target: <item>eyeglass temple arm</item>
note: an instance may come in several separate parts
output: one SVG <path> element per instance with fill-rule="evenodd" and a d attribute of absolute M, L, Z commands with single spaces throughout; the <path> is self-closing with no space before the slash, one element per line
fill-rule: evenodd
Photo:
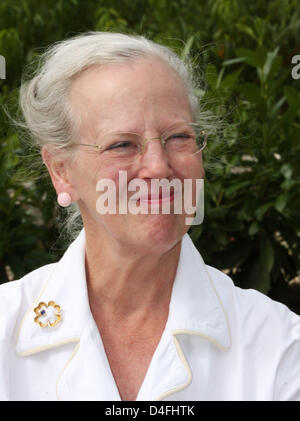
<path fill-rule="evenodd" d="M 101 151 L 102 149 L 103 151 L 103 146 L 101 145 L 91 144 L 79 143 L 75 143 L 75 145 L 86 146 L 94 147 L 95 148 Z"/>

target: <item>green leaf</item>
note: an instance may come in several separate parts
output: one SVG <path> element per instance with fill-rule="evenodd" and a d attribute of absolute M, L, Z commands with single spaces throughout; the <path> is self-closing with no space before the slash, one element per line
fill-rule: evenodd
<path fill-rule="evenodd" d="M 184 61 L 189 57 L 192 45 L 194 41 L 194 36 L 191 36 L 186 43 L 182 52 L 181 57 L 183 61 Z"/>
<path fill-rule="evenodd" d="M 293 105 L 299 101 L 300 97 L 299 93 L 296 89 L 291 86 L 284 86 L 283 91 L 284 89 L 284 94 L 287 99 L 288 103 L 291 105 Z"/>
<path fill-rule="evenodd" d="M 289 194 L 285 193 L 279 195 L 275 202 L 274 206 L 281 214 L 284 209 L 285 208 L 289 198 Z"/>
<path fill-rule="evenodd" d="M 243 181 L 236 183 L 234 183 L 225 190 L 225 196 L 228 197 L 233 193 L 247 186 L 251 185 L 252 182 L 249 180 L 245 180 L 247 181 Z"/>
<path fill-rule="evenodd" d="M 233 73 L 226 75 L 222 82 L 222 88 L 224 88 L 228 89 L 235 85 L 236 84 L 241 72 L 243 69 L 243 67 L 240 67 L 240 68 L 233 72 Z"/>
<path fill-rule="evenodd" d="M 236 49 L 236 53 L 237 57 L 241 57 L 245 58 L 246 63 L 254 67 L 263 68 L 264 65 L 266 61 L 267 55 L 268 52 L 266 48 L 262 47 L 258 47 L 255 51 L 249 49 L 243 48 L 238 48 Z"/>
<path fill-rule="evenodd" d="M 280 184 L 280 188 L 286 191 L 286 190 L 290 190 L 296 183 L 297 182 L 291 179 L 286 179 Z"/>
<path fill-rule="evenodd" d="M 258 221 L 253 221 L 250 226 L 248 232 L 249 235 L 252 236 L 256 234 L 259 230 L 259 228 L 260 228 L 258 223 L 256 222 Z"/>
<path fill-rule="evenodd" d="M 256 209 L 255 214 L 259 222 L 260 221 L 263 219 L 263 218 L 266 212 L 271 208 L 273 204 L 271 201 L 260 206 Z"/>
<path fill-rule="evenodd" d="M 226 60 L 222 62 L 222 66 L 229 66 L 233 64 L 243 63 L 247 60 L 246 59 L 245 57 L 240 57 L 238 58 L 237 58 Z"/>
<path fill-rule="evenodd" d="M 281 167 L 280 172 L 286 179 L 291 179 L 292 173 L 293 172 L 291 164 L 287 163 L 286 163 Z"/>
<path fill-rule="evenodd" d="M 260 102 L 262 98 L 261 97 L 261 93 L 260 89 L 256 84 L 252 83 L 245 83 L 241 85 L 240 85 L 238 89 L 246 98 L 246 99 L 252 103 L 256 104 Z"/>
<path fill-rule="evenodd" d="M 240 31 L 248 35 L 252 38 L 256 40 L 256 36 L 254 32 L 251 27 L 242 23 L 236 23 L 235 25 L 239 31 Z"/>
<path fill-rule="evenodd" d="M 280 47 L 276 47 L 276 48 L 273 52 L 269 52 L 267 53 L 267 57 L 265 63 L 263 67 L 263 71 L 264 79 L 265 81 L 267 79 L 274 61 L 277 55 L 279 48 Z"/>
<path fill-rule="evenodd" d="M 225 69 L 224 66 L 220 71 L 218 75 L 218 77 L 216 85 L 216 89 L 219 89 L 221 85 L 221 82 L 223 87 L 223 83 L 222 80 Z"/>
<path fill-rule="evenodd" d="M 286 100 L 286 97 L 284 96 L 278 100 L 272 108 L 270 114 L 271 117 L 275 117 L 278 113 L 282 106 Z"/>
<path fill-rule="evenodd" d="M 206 68 L 206 78 L 209 85 L 212 89 L 216 89 L 218 79 L 218 75 L 217 70 L 215 66 L 211 64 L 208 64 Z"/>
<path fill-rule="evenodd" d="M 256 32 L 258 35 L 258 42 L 260 45 L 262 44 L 265 32 L 265 28 L 267 24 L 267 21 L 259 17 L 256 17 L 254 21 L 255 28 Z"/>

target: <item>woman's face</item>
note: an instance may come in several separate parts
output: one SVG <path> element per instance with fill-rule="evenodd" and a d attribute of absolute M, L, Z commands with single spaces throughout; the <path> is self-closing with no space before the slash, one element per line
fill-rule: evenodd
<path fill-rule="evenodd" d="M 77 143 L 100 144 L 103 140 L 103 134 L 110 132 L 134 132 L 145 138 L 157 138 L 169 127 L 178 121 L 184 120 L 192 122 L 192 116 L 187 94 L 177 74 L 165 63 L 157 58 L 142 58 L 131 63 L 107 65 L 100 67 L 95 66 L 86 70 L 75 79 L 71 88 L 70 97 L 73 114 L 81 122 Z M 149 253 L 149 251 L 164 252 L 174 246 L 188 230 L 185 220 L 186 213 L 175 214 L 171 211 L 175 202 L 170 202 L 171 214 L 163 214 L 160 210 L 156 215 L 150 212 L 146 214 L 112 214 L 100 215 L 96 208 L 96 203 L 101 193 L 95 189 L 99 179 L 110 179 L 115 183 L 118 203 L 119 191 L 119 170 L 127 171 L 127 184 L 134 179 L 143 180 L 149 187 L 152 179 L 178 179 L 183 183 L 184 179 L 197 179 L 204 177 L 201 154 L 191 155 L 179 155 L 174 159 L 170 160 L 158 140 L 153 140 L 147 143 L 143 153 L 136 162 L 124 167 L 107 153 L 100 153 L 96 149 L 85 146 L 76 146 L 74 158 L 68 164 L 68 171 L 72 189 L 76 192 L 85 227 L 98 236 L 117 240 L 119 244 Z M 142 205 L 150 209 L 151 197 L 150 202 Z M 128 201 L 134 193 L 128 192 Z"/>

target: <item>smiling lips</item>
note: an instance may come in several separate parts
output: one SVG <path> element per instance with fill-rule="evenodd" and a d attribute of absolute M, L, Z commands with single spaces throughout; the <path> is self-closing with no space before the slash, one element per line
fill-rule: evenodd
<path fill-rule="evenodd" d="M 160 204 L 166 202 L 170 202 L 174 201 L 174 197 L 175 195 L 173 189 L 164 194 L 160 192 L 159 194 L 153 194 L 149 193 L 148 196 L 142 197 L 141 196 L 140 201 L 141 203 L 152 204 Z"/>

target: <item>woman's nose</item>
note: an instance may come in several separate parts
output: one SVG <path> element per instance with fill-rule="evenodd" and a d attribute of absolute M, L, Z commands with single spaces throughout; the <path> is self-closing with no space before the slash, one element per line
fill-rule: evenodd
<path fill-rule="evenodd" d="M 140 160 L 141 166 L 141 170 L 143 174 L 143 177 L 156 178 L 165 178 L 173 174 L 173 172 L 170 166 L 169 159 L 167 153 L 162 144 L 160 138 L 151 138 L 147 140 Z"/>

